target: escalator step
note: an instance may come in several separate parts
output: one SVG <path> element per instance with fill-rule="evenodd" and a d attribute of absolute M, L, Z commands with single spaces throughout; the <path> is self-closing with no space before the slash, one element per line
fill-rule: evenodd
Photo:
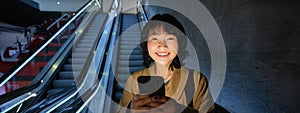
<path fill-rule="evenodd" d="M 76 52 L 85 53 L 91 50 L 91 48 L 76 48 L 71 51 Z"/>
<path fill-rule="evenodd" d="M 115 89 L 116 87 L 116 91 L 123 91 L 124 88 L 126 84 L 126 82 L 119 82 L 117 83 Z"/>
<path fill-rule="evenodd" d="M 80 40 L 95 40 L 95 36 L 91 35 L 92 36 L 84 36 L 83 39 Z"/>
<path fill-rule="evenodd" d="M 144 68 L 143 64 L 143 60 L 142 49 L 140 45 L 141 34 L 137 19 L 137 15 L 131 14 L 124 14 L 123 17 L 121 29 L 122 35 L 121 33 L 118 57 L 118 64 L 116 78 L 117 83 L 115 83 L 114 90 L 114 101 L 119 102 L 123 94 L 123 86 L 124 88 L 128 77 L 131 76 L 132 73 Z"/>
<path fill-rule="evenodd" d="M 84 36 L 93 36 L 94 40 L 96 38 L 94 37 L 98 35 L 98 32 L 88 32 L 84 34 L 86 35 Z"/>
<path fill-rule="evenodd" d="M 123 45 L 135 45 L 136 46 L 141 44 L 134 41 L 127 42 L 123 41 L 121 41 L 120 44 Z"/>
<path fill-rule="evenodd" d="M 130 61 L 132 58 L 132 60 L 137 59 L 143 59 L 143 55 L 119 55 L 120 60 L 129 60 L 130 57 Z"/>
<path fill-rule="evenodd" d="M 141 35 L 141 34 L 133 32 L 126 32 L 121 35 L 123 39 L 124 38 L 131 38 L 140 39 Z"/>
<path fill-rule="evenodd" d="M 97 33 L 99 30 L 95 28 L 98 27 L 100 26 L 91 26 L 94 27 L 94 29 L 92 28 L 87 29 L 88 34 L 89 33 L 92 32 L 93 33 Z"/>
<path fill-rule="evenodd" d="M 94 43 L 94 40 L 85 39 L 81 39 L 80 42 L 81 43 Z"/>
<path fill-rule="evenodd" d="M 120 48 L 125 49 L 133 49 L 137 47 L 137 49 L 142 48 L 140 46 L 134 45 L 120 45 Z"/>
<path fill-rule="evenodd" d="M 139 67 L 123 67 L 119 66 L 118 68 L 118 72 L 121 74 L 122 73 L 131 73 L 135 72 L 144 68 L 143 66 Z"/>
<path fill-rule="evenodd" d="M 121 34 L 122 38 L 134 38 L 138 40 L 142 39 L 141 38 L 141 34 L 137 32 L 133 31 L 128 31 L 130 30 L 126 31 Z"/>
<path fill-rule="evenodd" d="M 121 74 L 121 73 L 117 75 L 116 78 L 117 82 L 122 82 L 122 83 L 126 82 L 129 76 L 131 76 L 131 74 Z"/>
<path fill-rule="evenodd" d="M 91 44 L 87 43 L 89 44 L 83 43 L 79 43 L 77 46 L 77 47 L 82 48 L 90 48 L 94 45 L 92 44 Z"/>
<path fill-rule="evenodd" d="M 68 70 L 71 71 L 72 70 L 77 71 L 81 71 L 83 69 L 83 65 L 77 64 L 64 64 L 63 66 L 64 70 Z"/>
<path fill-rule="evenodd" d="M 86 59 L 87 58 L 68 58 L 67 64 L 68 63 L 73 64 L 71 63 L 76 64 L 84 64 Z"/>
<path fill-rule="evenodd" d="M 61 79 L 59 80 L 54 80 L 52 84 L 53 87 L 56 88 L 68 88 L 75 87 L 75 81 L 72 79 Z"/>
<path fill-rule="evenodd" d="M 78 77 L 80 73 L 81 72 L 75 71 L 77 72 L 67 71 L 61 71 L 63 72 L 59 72 L 59 78 L 62 79 L 73 79 Z"/>
<path fill-rule="evenodd" d="M 139 28 L 132 26 L 128 26 L 130 27 L 122 27 L 121 30 L 122 32 L 123 30 L 122 35 L 126 33 L 131 33 L 131 32 L 137 35 L 140 35 L 139 38 L 141 36 L 139 32 L 140 31 L 134 29 L 139 29 Z"/>
<path fill-rule="evenodd" d="M 115 92 L 115 96 L 114 100 L 118 102 L 120 101 L 123 95 L 123 92 L 121 91 L 117 91 Z"/>
<path fill-rule="evenodd" d="M 126 41 L 124 42 L 133 41 L 140 43 L 140 40 L 136 38 L 121 38 L 121 41 Z"/>
<path fill-rule="evenodd" d="M 142 54 L 142 50 L 132 49 L 134 50 L 127 50 L 121 49 L 120 52 L 120 54 L 125 54 L 130 55 L 128 54 L 134 55 L 138 55 Z"/>
<path fill-rule="evenodd" d="M 138 66 L 143 66 L 143 62 L 145 62 L 143 60 L 139 60 L 127 61 L 121 60 L 123 61 L 119 61 L 119 66 L 127 66 L 131 67 Z"/>
<path fill-rule="evenodd" d="M 55 95 L 60 92 L 66 89 L 62 88 L 53 88 L 55 89 L 51 89 L 47 90 L 47 94 L 48 96 Z"/>
<path fill-rule="evenodd" d="M 73 58 L 87 58 L 89 54 L 90 53 L 81 53 L 73 52 L 72 55 Z"/>

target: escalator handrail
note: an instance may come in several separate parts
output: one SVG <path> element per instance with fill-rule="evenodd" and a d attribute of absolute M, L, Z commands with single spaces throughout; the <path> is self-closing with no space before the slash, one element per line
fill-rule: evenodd
<path fill-rule="evenodd" d="M 146 12 L 145 11 L 143 6 L 141 2 L 142 1 L 137 1 L 137 11 L 141 13 L 142 15 L 142 19 L 145 19 L 141 21 L 145 21 L 145 23 L 147 23 L 149 19 Z M 140 16 L 139 18 L 141 18 Z"/>
<path fill-rule="evenodd" d="M 38 81 L 34 81 L 28 86 L 26 86 L 22 88 L 18 89 L 14 91 L 13 90 L 13 95 L 9 94 L 11 95 L 2 95 L 0 96 L 3 97 L 5 96 L 5 100 L 2 100 L 1 98 L 1 104 L 0 106 L 6 105 L 7 104 L 11 104 L 10 102 L 13 102 L 13 103 L 12 104 L 16 104 L 11 106 L 15 106 L 29 99 L 28 97 L 34 97 L 34 95 L 32 96 L 31 94 L 34 94 L 35 94 L 36 93 L 31 93 L 30 91 L 36 88 L 41 85 L 41 83 L 47 82 L 42 80 L 36 80 Z M 76 15 L 68 22 L 71 22 L 87 8 L 85 7 L 83 7 L 82 10 L 79 11 L 78 15 Z M 68 40 L 64 46 L 61 48 L 65 48 L 67 47 L 63 47 L 69 45 L 70 42 L 73 42 Z M 65 50 L 59 50 L 58 53 L 63 53 L 61 52 Z M 13 101 L 16 100 L 20 100 L 16 103 L 14 103 Z M 65 27 L 60 30 L 61 32 Z M 27 96 L 23 97 L 25 94 L 26 95 L 27 95 Z M 45 74 L 41 74 L 44 76 L 45 76 Z M 39 76 L 38 76 L 40 78 L 44 78 Z M 1 106 L 1 111 L 3 109 Z M 60 32 L 56 33 L 56 34 L 60 34 L 58 33 Z M 75 35 L 73 33 L 73 35 L 71 37 Z M 69 39 L 73 39 L 75 38 L 71 38 Z M 30 94 L 31 95 L 28 95 L 26 94 Z M 54 36 L 53 36 L 54 38 L 56 37 Z M 56 58 L 58 58 L 57 55 Z M 7 106 L 4 107 L 7 108 Z M 86 6 L 88 6 L 87 4 Z M 21 98 L 22 96 L 23 98 Z M 7 110 L 6 108 L 5 110 Z M 10 100 L 11 99 L 13 100 Z"/>
<path fill-rule="evenodd" d="M 0 109 L 3 110 L 7 111 L 23 102 L 24 102 L 32 97 L 36 97 L 38 93 L 34 93 L 40 91 L 44 85 L 48 81 L 43 77 L 49 77 L 48 74 L 52 72 L 48 71 L 50 68 L 54 68 L 52 66 L 53 64 L 57 65 L 57 62 L 62 62 L 63 56 L 66 56 L 67 53 L 63 51 L 67 51 L 69 47 L 69 51 L 71 47 L 70 47 L 74 38 L 69 38 L 62 47 L 52 59 L 47 63 L 50 65 L 46 65 L 36 78 L 34 79 L 30 85 L 29 85 L 13 91 L 0 96 Z M 74 35 L 70 36 L 73 37 Z M 8 108 L 6 107 L 11 106 Z M 32 96 L 33 95 L 35 96 Z"/>
<path fill-rule="evenodd" d="M 23 33 L 25 30 L 25 28 L 23 27 L 8 25 L 5 25 L 5 22 L 4 25 L 1 25 L 3 23 L 0 22 L 0 31 L 10 32 L 15 33 Z"/>
<path fill-rule="evenodd" d="M 101 75 L 106 77 L 102 77 L 102 78 L 98 86 L 96 91 L 102 91 L 101 93 L 102 95 L 106 95 L 111 96 L 111 94 L 107 94 L 108 91 L 111 90 L 112 86 L 113 86 L 111 82 L 113 82 L 113 77 L 111 71 L 111 62 L 113 53 L 114 41 L 116 37 L 117 39 L 116 33 L 117 35 L 120 29 L 118 29 L 120 24 L 119 20 L 118 19 L 116 19 L 114 31 L 113 30 L 114 34 L 112 36 L 112 40 L 114 40 L 110 42 L 110 44 L 106 61 L 104 65 L 105 66 L 103 71 L 103 75 Z M 108 104 L 111 103 L 109 99 L 105 99 L 104 100 L 105 96 L 101 96 L 103 97 L 98 101 L 103 100 L 100 102 L 104 104 L 102 105 L 106 105 L 99 109 L 97 110 L 101 110 L 97 112 L 110 112 L 110 108 L 106 108 L 111 106 L 106 104 Z M 94 92 L 88 99 L 79 109 L 77 112 L 77 113 L 81 112 L 88 103 L 93 99 L 97 92 Z M 142 13 L 144 16 L 147 22 L 148 19 L 144 11 Z M 143 10 L 143 7 L 142 8 Z"/>
<path fill-rule="evenodd" d="M 109 53 L 106 55 L 105 62 L 100 63 L 100 68 L 97 69 L 99 69 L 103 66 L 103 70 L 100 70 L 98 71 L 99 78 L 100 80 L 98 84 L 94 84 L 97 89 L 89 94 L 91 96 L 86 96 L 89 97 L 85 99 L 86 101 L 79 107 L 77 107 L 78 111 L 77 109 L 76 113 L 79 113 L 86 107 L 99 91 L 104 91 L 104 95 L 106 92 L 108 87 L 108 83 L 109 84 L 107 79 L 109 79 L 108 76 L 110 72 L 111 67 L 111 63 L 113 52 L 115 42 L 120 29 L 119 30 L 120 22 L 120 16 L 119 14 L 121 10 L 119 9 L 122 9 L 120 0 L 119 1 L 119 6 L 116 10 L 116 12 L 111 9 L 111 15 L 113 15 L 117 14 L 117 15 L 114 19 L 113 26 L 115 26 L 110 29 L 114 29 L 110 32 L 110 34 L 107 38 L 111 37 L 109 42 L 106 43 L 109 43 L 108 47 L 105 48 L 107 48 L 106 53 Z M 102 99 L 98 100 L 103 103 L 106 101 L 105 96 L 102 96 Z M 101 109 L 100 107 L 99 109 L 103 110 L 104 105 Z M 108 109 L 110 108 L 106 108 L 104 109 Z M 103 73 L 101 74 L 99 74 L 99 73 Z M 103 92 L 102 93 L 103 95 Z"/>
<path fill-rule="evenodd" d="M 52 81 L 50 80 L 52 76 L 53 75 L 57 72 L 54 72 L 59 69 L 62 64 L 63 61 L 66 60 L 67 56 L 72 53 L 71 52 L 71 51 L 74 44 L 70 42 L 75 42 L 75 46 L 77 41 L 78 42 L 77 38 L 74 36 L 76 38 L 71 38 L 72 40 L 70 41 L 68 40 L 69 43 L 65 44 L 68 46 L 63 48 L 65 48 L 62 53 L 64 55 L 59 55 L 62 57 L 57 57 L 55 58 L 59 60 L 55 60 L 55 63 L 51 63 L 51 65 L 47 65 L 47 66 L 51 66 L 46 69 L 46 70 L 50 70 L 46 72 L 48 73 L 42 74 L 46 76 L 41 80 L 48 81 Z M 64 93 L 60 94 L 65 96 L 57 96 L 59 97 L 51 100 L 47 100 L 43 105 L 45 107 L 36 108 L 39 110 L 41 110 L 47 112 L 52 111 L 53 110 L 49 110 L 51 107 L 52 109 L 53 104 L 63 103 L 67 101 L 71 98 L 75 96 L 74 95 L 78 93 L 77 89 L 75 88 L 69 91 L 72 91 L 72 93 Z M 43 82 L 43 84 L 38 87 L 40 88 L 36 88 L 34 92 L 38 92 L 36 91 L 42 92 L 39 90 L 46 90 L 46 88 L 42 89 L 42 87 L 47 86 L 49 86 L 45 84 L 49 84 L 49 82 Z M 88 27 L 91 23 L 90 19 L 88 19 L 84 21 L 83 24 L 80 24 L 84 27 L 78 27 L 80 28 L 84 28 L 84 31 L 87 25 Z M 93 13 L 86 18 L 90 18 L 94 16 L 90 16 L 92 15 L 95 15 L 95 12 L 94 11 Z M 79 87 L 78 89 L 79 91 L 82 87 L 82 84 L 79 83 Z M 77 34 L 79 37 L 84 34 L 83 32 L 79 34 Z M 52 64 L 53 65 L 59 66 L 53 68 Z M 83 66 L 87 68 L 90 66 Z M 84 73 L 87 71 L 83 72 L 83 71 L 80 73 Z M 29 108 L 29 110 L 31 109 L 35 109 L 33 108 Z M 78 28 L 77 31 L 79 30 Z M 85 80 L 87 79 L 82 79 Z M 80 82 L 83 83 L 85 82 Z M 45 108 L 50 108 L 48 109 Z M 89 64 L 88 62 L 87 64 Z"/>
<path fill-rule="evenodd" d="M 83 67 L 90 67 L 90 65 L 94 65 L 95 63 L 98 67 L 99 66 L 101 65 L 97 65 L 99 61 L 101 64 L 105 55 L 105 50 L 108 39 L 103 37 L 108 37 L 103 35 L 109 35 L 110 33 L 111 27 L 105 27 L 105 30 L 104 30 L 100 39 L 97 45 L 96 43 L 96 46 L 98 46 L 96 51 L 95 53 L 97 54 L 93 55 L 89 55 L 89 56 L 93 56 L 95 58 L 92 60 L 97 59 L 94 64 L 92 63 L 88 63 L 91 64 Z M 72 98 L 79 94 L 80 91 L 85 89 L 82 89 L 84 84 L 85 84 L 87 79 L 86 78 L 82 80 L 84 81 L 80 83 L 79 82 L 79 86 L 76 92 L 67 96 L 66 97 L 66 98 L 60 100 L 60 102 L 58 102 L 55 104 L 51 105 L 48 107 L 43 109 L 42 111 L 44 111 L 51 112 L 55 110 L 60 106 L 71 99 Z M 110 19 L 106 19 L 106 26 L 113 26 L 109 24 L 112 24 L 110 20 L 109 22 Z M 95 70 L 96 73 L 100 73 L 99 72 L 99 70 Z M 113 17 L 115 15 L 112 15 L 112 19 Z M 88 76 L 86 72 L 86 77 Z M 97 66 L 96 69 L 99 69 Z M 87 72 L 90 71 L 89 69 Z M 79 74 L 82 75 L 84 74 Z M 95 74 L 97 75 L 99 74 Z"/>
<path fill-rule="evenodd" d="M 23 110 L 25 111 L 21 111 L 26 113 L 29 112 L 35 112 L 30 110 L 38 109 L 37 111 L 41 110 L 39 108 L 42 106 L 49 106 L 47 105 L 55 103 L 58 99 L 59 100 L 65 96 L 74 92 L 75 91 L 74 89 L 76 88 L 72 88 L 66 91 L 60 92 L 60 95 L 56 96 L 50 100 L 44 99 L 31 107 L 28 109 Z"/>
<path fill-rule="evenodd" d="M 76 15 L 75 15 L 63 26 L 56 32 L 52 35 L 50 39 L 48 40 L 40 47 L 30 56 L 28 58 L 24 58 L 24 61 L 21 61 L 21 64 L 18 65 L 16 69 L 12 69 L 12 70 L 6 73 L 2 76 L 0 78 L 1 84 L 0 82 L 0 87 L 1 87 L 8 81 L 28 63 L 40 52 L 50 43 L 64 31 L 73 21 L 87 9 L 89 5 L 90 5 L 95 1 L 91 1 L 81 8 Z"/>
<path fill-rule="evenodd" d="M 86 70 L 88 71 L 83 72 L 82 71 L 80 75 L 86 75 L 84 79 L 82 80 L 84 81 L 79 81 L 77 90 L 73 93 L 68 95 L 61 99 L 55 104 L 51 105 L 48 107 L 43 109 L 42 111 L 48 112 L 52 112 L 53 111 L 60 106 L 71 99 L 72 98 L 76 96 L 78 94 L 79 94 L 80 91 L 83 90 L 83 87 L 87 80 L 88 75 L 87 74 L 86 72 L 90 71 L 90 65 L 94 65 L 90 62 L 92 61 L 86 61 L 89 63 L 86 63 L 84 67 L 88 68 Z M 104 52 L 102 56 L 101 54 L 100 57 L 101 59 L 104 55 Z M 104 48 L 99 48 L 102 49 Z M 99 45 L 101 45 L 100 43 Z M 90 54 L 89 56 L 91 56 Z M 93 56 L 95 56 L 94 54 Z"/>
<path fill-rule="evenodd" d="M 65 17 L 69 18 L 70 16 L 70 15 L 66 13 L 63 15 L 54 22 L 49 26 L 48 25 L 47 30 L 48 32 L 50 28 L 51 29 L 56 23 L 58 28 L 59 28 L 59 26 L 60 23 L 59 22 Z"/>
<path fill-rule="evenodd" d="M 108 78 L 110 71 L 112 61 L 111 63 L 111 61 L 113 53 L 114 46 L 116 37 L 117 37 L 118 31 L 117 32 L 118 27 L 116 27 L 119 23 L 119 15 L 118 15 L 115 20 L 114 25 L 113 32 L 112 30 L 111 38 L 109 43 L 110 43 L 108 47 L 106 59 L 101 66 L 104 66 L 104 70 L 101 72 L 104 73 L 100 76 L 102 77 L 99 82 L 100 83 L 96 84 L 97 89 L 89 95 L 92 95 L 88 97 L 85 102 L 77 111 L 77 113 L 81 112 L 87 105 L 95 96 L 98 92 L 98 91 L 102 91 L 101 93 L 105 95 L 108 87 L 109 82 L 107 82 L 109 78 Z M 99 99 L 99 101 L 104 103 L 105 99 L 104 100 L 105 96 L 101 96 L 103 97 L 103 99 Z M 98 108 L 103 110 L 104 106 L 101 107 L 103 108 Z M 110 108 L 106 108 L 104 109 L 108 109 Z"/>
<path fill-rule="evenodd" d="M 76 96 L 83 87 L 86 82 L 86 78 L 89 76 L 83 76 L 84 78 L 79 81 L 78 81 L 77 85 L 77 89 L 74 89 L 73 93 L 71 93 L 61 98 L 54 102 L 53 103 L 55 104 L 45 106 L 45 107 L 39 109 L 45 112 L 50 112 L 54 110 L 60 106 L 61 105 L 68 101 L 72 98 Z M 79 38 L 82 34 L 83 37 L 85 31 L 87 30 L 87 26 L 93 25 L 91 23 L 97 13 L 96 11 L 91 11 L 93 12 L 89 15 L 88 19 L 84 20 L 83 24 L 80 25 L 82 25 L 84 29 L 80 29 L 77 33 L 82 32 L 79 34 L 76 35 L 80 35 Z M 81 71 L 79 75 L 86 75 L 87 73 L 89 71 L 89 67 L 90 67 L 91 63 L 91 56 L 93 56 L 94 50 L 95 46 L 93 46 L 91 51 L 90 51 L 86 62 L 83 67 L 85 68 L 82 70 L 88 70 L 86 71 Z M 75 40 L 75 46 L 79 41 L 80 40 Z M 78 39 L 77 37 L 76 39 Z M 96 41 L 97 43 L 97 40 Z M 70 51 L 71 53 L 71 50 Z"/>
<path fill-rule="evenodd" d="M 114 24 L 110 22 L 115 21 L 115 19 L 107 19 L 113 21 L 106 21 L 109 22 L 105 25 L 110 27 L 106 27 L 106 30 L 103 31 L 107 33 L 102 34 L 101 39 L 105 40 L 98 43 L 104 42 L 106 44 L 96 45 L 98 46 L 97 49 L 98 49 L 94 58 L 97 59 L 99 59 L 98 54 L 102 54 L 103 55 L 101 55 L 99 55 L 104 57 L 102 57 L 102 61 L 101 59 L 97 61 L 96 59 L 95 63 L 96 65 L 99 64 L 99 66 L 95 72 L 96 72 L 96 75 L 100 75 L 99 73 L 103 71 L 100 71 L 101 66 L 106 66 L 104 65 L 100 65 L 105 63 L 102 62 L 104 58 L 105 60 L 106 55 L 105 55 L 103 56 L 104 52 L 106 54 L 109 47 L 107 47 L 109 40 L 115 40 L 108 37 L 111 35 L 116 33 L 113 32 L 115 31 L 110 31 L 112 27 Z M 80 96 L 83 98 L 78 98 L 68 106 L 65 107 L 65 109 L 63 109 L 63 111 L 68 111 L 70 110 L 80 112 L 82 110 L 82 106 L 86 106 L 88 100 L 89 102 L 91 98 L 92 97 L 94 96 L 96 92 L 100 90 L 98 86 L 99 81 L 98 80 L 90 89 L 89 87 L 88 91 L 83 94 L 87 96 Z M 104 51 L 99 51 L 100 48 L 106 48 L 106 50 Z M 113 18 L 114 14 L 112 13 L 110 18 Z M 101 76 L 99 79 L 103 80 L 102 79 Z M 112 47 L 111 44 L 108 46 Z M 61 108 L 59 109 L 62 110 Z M 111 41 L 110 43 L 112 43 Z M 102 50 L 104 49 L 100 49 Z M 85 99 L 86 101 L 84 101 Z M 81 105 L 78 105 L 79 104 Z M 78 109 L 80 110 L 77 110 Z"/>

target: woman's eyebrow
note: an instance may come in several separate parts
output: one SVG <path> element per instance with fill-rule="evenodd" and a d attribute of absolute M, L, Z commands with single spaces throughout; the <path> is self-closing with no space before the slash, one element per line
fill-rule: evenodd
<path fill-rule="evenodd" d="M 160 33 L 154 32 L 152 32 L 151 35 L 160 35 Z"/>

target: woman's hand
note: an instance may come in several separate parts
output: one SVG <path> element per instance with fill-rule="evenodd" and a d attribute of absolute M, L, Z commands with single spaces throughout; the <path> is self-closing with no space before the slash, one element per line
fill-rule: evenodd
<path fill-rule="evenodd" d="M 176 111 L 176 107 L 177 107 L 181 106 L 174 100 L 168 97 L 160 97 L 158 96 L 150 97 L 147 95 L 135 95 L 132 100 L 131 104 L 131 108 L 133 113 L 168 113 L 175 113 Z"/>
<path fill-rule="evenodd" d="M 150 113 L 174 113 L 176 112 L 176 108 L 179 107 L 179 104 L 174 100 L 168 97 L 154 97 L 154 98 L 156 101 L 149 104 L 149 105 L 154 108 L 150 110 Z"/>
<path fill-rule="evenodd" d="M 152 97 L 147 96 L 149 95 L 142 95 L 136 94 L 138 95 L 134 95 L 133 99 L 132 99 L 130 107 L 131 109 L 131 113 L 143 113 L 150 112 L 148 111 L 154 107 L 149 106 L 149 104 L 155 102 L 155 99 Z"/>

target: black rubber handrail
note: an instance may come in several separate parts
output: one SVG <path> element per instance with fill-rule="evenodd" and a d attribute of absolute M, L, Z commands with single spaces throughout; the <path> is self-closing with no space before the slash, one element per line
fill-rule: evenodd
<path fill-rule="evenodd" d="M 58 108 L 58 106 L 62 105 L 68 101 L 72 98 L 76 97 L 78 96 L 74 96 L 79 94 L 77 94 L 80 89 L 84 83 L 85 79 L 79 81 L 77 81 L 77 84 L 78 88 L 75 92 L 64 97 L 55 102 L 54 104 L 41 108 L 42 111 L 47 111 L 51 110 L 49 111 L 56 110 L 54 109 Z M 97 45 L 97 43 L 93 45 L 92 49 L 89 54 L 87 59 L 86 62 L 83 67 L 85 68 L 81 69 L 86 71 L 81 71 L 79 75 L 83 77 L 78 77 L 81 78 L 86 78 L 86 76 L 85 76 L 93 58 L 91 58 L 95 55 L 93 55 Z M 79 40 L 76 40 L 75 43 L 79 42 Z M 98 42 L 99 38 L 98 39 L 94 42 Z M 92 23 L 90 23 L 86 26 L 88 26 Z"/>
<path fill-rule="evenodd" d="M 111 89 L 108 89 L 106 85 L 110 84 L 102 81 L 105 79 L 101 77 L 105 74 L 106 75 L 110 73 L 112 55 L 114 47 L 115 41 L 117 40 L 117 36 L 119 32 L 120 24 L 120 15 L 118 11 L 119 11 L 120 7 L 117 7 L 119 8 L 114 10 L 117 10 L 116 14 L 119 14 L 114 18 L 113 23 L 111 28 L 110 35 L 106 38 L 110 39 L 107 42 L 105 53 L 107 53 L 103 59 L 103 61 L 106 61 L 100 64 L 100 68 L 98 72 L 98 77 L 100 81 L 99 81 L 92 87 L 96 87 L 96 90 L 92 91 L 86 95 L 89 95 L 87 96 L 77 103 L 81 104 L 79 105 L 73 104 L 73 106 L 69 106 L 66 110 L 81 112 L 86 105 L 86 104 L 90 102 L 90 101 L 96 94 L 98 90 L 108 91 Z M 103 101 L 107 99 L 100 100 Z M 83 100 L 86 100 L 84 103 Z M 111 10 L 113 10 L 112 7 Z M 107 77 L 104 78 L 107 79 Z M 109 108 L 104 108 L 107 109 Z M 103 105 L 102 107 L 104 107 Z M 70 110 L 71 109 L 73 110 Z"/>
<path fill-rule="evenodd" d="M 82 98 L 77 98 L 76 101 L 75 101 L 65 108 L 63 111 L 76 111 L 82 107 L 86 101 L 87 100 L 92 97 L 92 95 L 98 91 L 97 87 L 99 87 L 99 81 L 98 81 L 89 89 L 88 89 L 87 93 L 86 93 L 80 97 Z M 113 48 L 113 47 L 111 43 L 115 43 L 111 41 L 115 41 L 114 38 L 109 38 L 112 37 L 110 36 L 114 34 L 115 30 L 111 30 L 112 28 L 116 23 L 114 18 L 113 23 L 110 24 L 112 25 L 108 25 L 110 30 L 111 31 L 106 31 L 110 33 L 109 34 L 108 36 L 102 36 L 100 37 L 107 38 L 106 45 L 106 47 L 101 48 L 106 50 L 102 51 L 105 53 L 108 53 L 109 48 Z M 104 64 L 110 60 L 107 59 L 108 55 L 104 55 L 102 60 L 101 63 L 97 69 L 100 70 L 95 73 L 98 75 L 99 75 L 98 78 L 99 80 L 102 79 L 102 74 L 106 72 L 103 71 L 106 65 Z M 117 15 L 116 19 L 118 17 Z M 97 50 L 96 53 L 98 52 Z"/>
<path fill-rule="evenodd" d="M 41 84 L 40 80 L 35 80 L 37 81 L 33 81 L 31 85 L 27 86 L 24 87 L 11 92 L 0 96 L 0 106 L 4 103 L 9 101 L 10 100 L 22 95 L 22 94 L 26 94 L 25 93 L 30 91 L 36 88 L 41 85 Z M 86 10 L 87 7 L 86 7 L 88 3 L 79 10 L 81 11 L 78 11 L 78 15 L 76 15 L 71 19 L 60 29 L 54 34 L 51 36 L 52 38 L 46 42 L 49 42 L 49 43 L 61 33 L 63 30 L 62 28 L 67 28 L 67 26 L 85 10 Z M 3 83 L 3 78 L 10 76 L 8 75 L 12 73 L 13 73 L 14 70 L 11 70 L 0 78 Z M 18 68 L 18 65 L 22 65 L 25 62 L 26 58 L 32 57 L 33 56 L 29 56 L 25 58 L 23 59 L 25 60 L 23 60 L 12 69 L 17 68 Z M 37 77 L 42 78 L 44 77 L 37 76 Z M 37 49 L 42 50 L 45 46 L 42 49 L 40 48 Z M 69 38 L 72 39 L 74 38 Z M 71 42 L 70 40 L 69 43 Z M 67 45 L 69 44 L 64 44 Z M 48 81 L 43 81 L 46 82 Z M 49 44 L 47 43 L 45 43 L 47 44 Z"/>
<path fill-rule="evenodd" d="M 29 92 L 30 92 L 35 89 L 39 87 L 42 87 L 50 83 L 47 82 L 49 81 L 44 81 L 42 83 L 40 79 L 44 78 L 43 77 L 43 76 L 47 76 L 48 71 L 51 67 L 52 66 L 48 65 L 39 73 L 40 74 L 36 77 L 40 80 L 33 80 L 33 82 L 29 85 L 13 91 L 0 96 L 0 107 L 3 104 L 8 102 L 14 99 L 23 95 L 25 95 Z M 65 44 L 57 53 L 53 58 L 53 60 L 51 60 L 47 63 L 52 64 L 57 64 L 57 65 L 61 64 L 64 59 L 64 57 L 68 54 L 64 52 L 70 50 L 71 50 L 72 46 L 72 42 L 74 38 L 69 38 L 69 39 Z M 40 92 L 38 93 L 44 92 L 45 88 L 37 92 Z M 53 77 L 49 77 L 52 78 L 53 80 Z M 2 107 L 0 108 L 3 109 Z M 74 36 L 73 34 L 72 36 Z M 24 98 L 26 98 L 25 96 Z M 37 95 L 38 97 L 38 94 Z"/>
<path fill-rule="evenodd" d="M 71 19 L 67 21 L 65 25 L 61 26 L 61 27 L 54 31 L 55 33 L 49 35 L 50 38 L 46 42 L 39 45 L 33 50 L 32 50 L 33 52 L 26 56 L 10 69 L 10 70 L 0 77 L 0 87 L 9 80 L 23 67 L 29 62 L 42 50 L 51 42 L 65 30 L 71 23 L 71 22 L 75 20 L 75 18 L 76 18 L 83 13 L 86 9 L 88 5 L 89 4 L 93 2 L 92 0 L 81 7 L 76 14 L 76 15 L 71 18 Z"/>

